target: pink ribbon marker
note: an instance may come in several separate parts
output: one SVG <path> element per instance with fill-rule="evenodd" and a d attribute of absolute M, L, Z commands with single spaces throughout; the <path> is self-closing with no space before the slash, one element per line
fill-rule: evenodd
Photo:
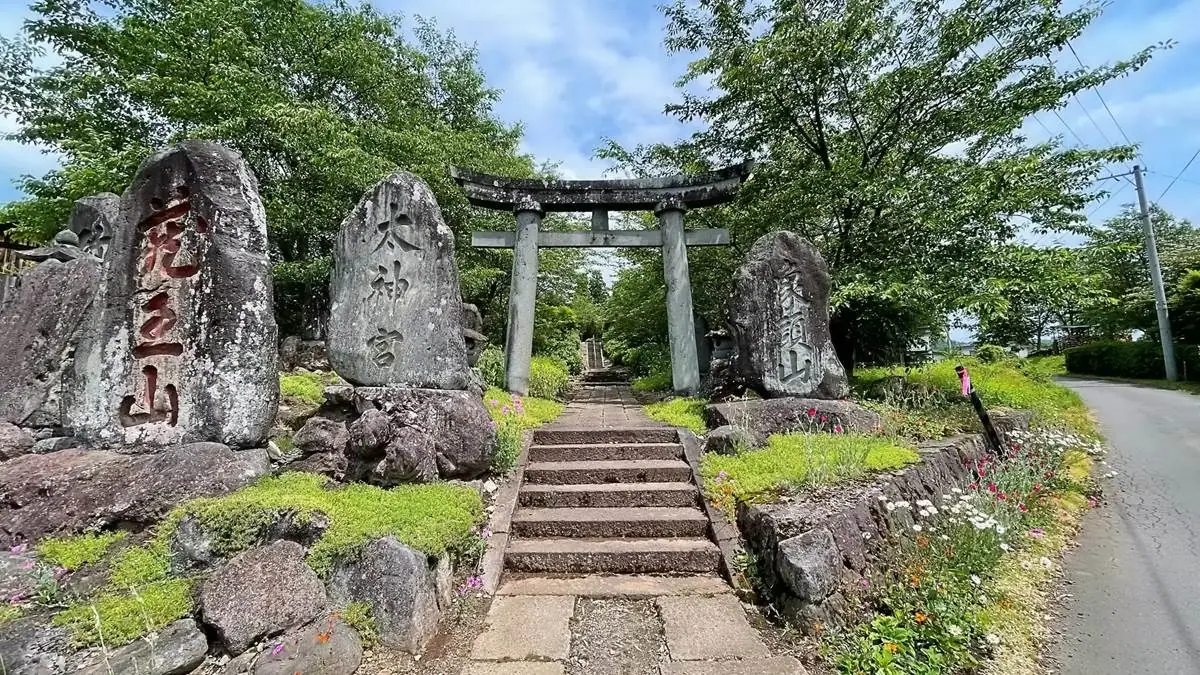
<path fill-rule="evenodd" d="M 971 389 L 971 382 L 969 374 L 966 368 L 962 367 L 958 374 L 960 379 L 962 396 L 966 397 L 970 395 Z"/>

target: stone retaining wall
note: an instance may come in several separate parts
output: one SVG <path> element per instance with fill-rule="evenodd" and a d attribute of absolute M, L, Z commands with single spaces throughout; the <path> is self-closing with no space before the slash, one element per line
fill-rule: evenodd
<path fill-rule="evenodd" d="M 831 625 L 847 621 L 853 611 L 847 596 L 864 588 L 866 578 L 885 569 L 895 538 L 911 532 L 913 517 L 907 508 L 888 512 L 883 501 L 937 500 L 953 488 L 967 486 L 973 479 L 971 464 L 988 453 L 982 434 L 956 436 L 919 446 L 920 462 L 905 469 L 886 473 L 873 483 L 810 495 L 796 501 L 756 505 L 739 505 L 737 519 L 746 550 L 755 556 L 755 571 L 779 611 L 802 630 L 812 632 L 817 624 Z M 1030 414 L 1022 412 L 992 415 L 994 423 L 1002 434 L 1029 427 Z"/>

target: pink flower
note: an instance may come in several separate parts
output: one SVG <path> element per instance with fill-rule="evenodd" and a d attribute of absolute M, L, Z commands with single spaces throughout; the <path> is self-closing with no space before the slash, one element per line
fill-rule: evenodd
<path fill-rule="evenodd" d="M 1089 497 L 1087 501 L 1088 501 L 1088 503 L 1091 508 L 1095 508 L 1098 506 L 1098 502 L 1095 498 Z"/>
<path fill-rule="evenodd" d="M 284 651 L 284 643 L 278 643 L 272 648 L 271 652 L 271 656 L 277 656 Z"/>
<path fill-rule="evenodd" d="M 995 493 L 998 491 L 998 486 L 994 483 L 989 483 L 987 487 L 988 491 Z"/>
<path fill-rule="evenodd" d="M 1043 528 L 1033 528 L 1028 533 L 1030 537 L 1035 538 L 1042 538 L 1045 534 Z"/>
<path fill-rule="evenodd" d="M 22 554 L 26 552 L 28 545 L 23 543 L 15 546 L 11 547 L 10 552 L 14 554 Z"/>
<path fill-rule="evenodd" d="M 834 433 L 843 433 L 843 427 L 839 424 L 835 424 L 833 428 Z"/>
<path fill-rule="evenodd" d="M 488 538 L 492 535 L 492 531 L 490 527 L 484 526 L 480 533 L 482 538 Z"/>
<path fill-rule="evenodd" d="M 498 399 L 497 399 L 492 398 L 489 402 L 492 406 L 496 406 L 500 405 L 500 403 Z"/>
<path fill-rule="evenodd" d="M 1007 500 L 1006 499 L 1006 495 L 1003 491 L 999 491 L 998 493 L 997 491 L 997 498 L 1001 501 Z"/>
<path fill-rule="evenodd" d="M 1023 503 L 1019 503 L 1018 507 L 1021 512 L 1026 513 L 1029 511 L 1028 507 Z"/>
<path fill-rule="evenodd" d="M 817 412 L 815 408 L 811 408 L 807 409 L 806 414 L 811 418 L 816 416 Z"/>
<path fill-rule="evenodd" d="M 827 423 L 829 419 L 827 415 L 821 415 L 819 419 L 820 423 Z"/>
<path fill-rule="evenodd" d="M 504 415 L 508 415 L 510 412 L 510 408 L 508 405 L 504 405 L 501 411 Z"/>

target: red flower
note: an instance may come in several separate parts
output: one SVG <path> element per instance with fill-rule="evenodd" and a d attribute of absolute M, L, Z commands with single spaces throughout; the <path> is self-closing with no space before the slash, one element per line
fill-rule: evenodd
<path fill-rule="evenodd" d="M 973 490 L 977 490 L 979 489 L 979 485 L 977 482 L 973 482 L 967 486 L 968 489 Z"/>
<path fill-rule="evenodd" d="M 1037 485 L 1036 483 L 1033 489 L 1034 493 L 1042 490 L 1042 484 L 1038 483 Z"/>
<path fill-rule="evenodd" d="M 843 428 L 840 424 L 838 425 L 834 425 L 833 429 L 834 433 L 843 433 Z"/>
<path fill-rule="evenodd" d="M 987 487 L 989 491 L 994 493 L 997 492 L 998 488 L 996 484 L 994 483 L 989 483 Z"/>
<path fill-rule="evenodd" d="M 815 408 L 810 408 L 806 410 L 806 414 L 811 418 L 816 416 L 817 412 Z"/>
<path fill-rule="evenodd" d="M 828 422 L 828 418 L 829 419 L 827 415 L 821 415 L 819 419 L 820 423 L 824 423 Z"/>
<path fill-rule="evenodd" d="M 1028 508 L 1027 507 L 1024 503 L 1019 503 L 1018 507 L 1021 512 L 1028 512 Z"/>
<path fill-rule="evenodd" d="M 997 493 L 997 498 L 1002 501 L 1006 500 L 1006 494 L 1002 491 L 1001 491 Z"/>

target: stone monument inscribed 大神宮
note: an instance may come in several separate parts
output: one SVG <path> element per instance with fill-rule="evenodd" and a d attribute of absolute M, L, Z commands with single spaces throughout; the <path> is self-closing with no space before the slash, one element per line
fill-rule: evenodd
<path fill-rule="evenodd" d="M 399 385 L 439 389 L 466 390 L 471 380 L 463 334 L 463 314 L 452 232 L 445 224 L 434 195 L 425 182 L 409 172 L 395 172 L 382 180 L 362 199 L 342 224 L 336 241 L 331 288 L 331 317 L 327 340 L 331 365 L 344 379 L 358 386 Z"/>
<path fill-rule="evenodd" d="M 52 245 L 18 254 L 40 264 L 23 274 L 18 292 L 0 310 L 0 421 L 32 428 L 58 428 L 64 425 L 61 388 L 65 371 L 70 365 L 79 336 L 80 325 L 92 305 L 101 275 L 101 261 L 77 247 L 78 239 L 74 233 L 66 231 L 59 233 Z"/>
<path fill-rule="evenodd" d="M 736 347 L 735 368 L 739 381 L 765 398 L 792 396 L 829 399 L 845 398 L 849 393 L 848 380 L 830 339 L 828 302 L 830 281 L 825 261 L 807 241 L 790 232 L 775 232 L 757 240 L 736 276 L 731 308 Z"/>
<path fill-rule="evenodd" d="M 277 328 L 274 321 L 265 214 L 254 177 L 238 153 L 208 141 L 188 141 L 148 157 L 121 198 L 121 213 L 111 230 L 96 302 L 85 326 L 73 368 L 72 382 L 66 387 L 68 419 L 77 436 L 104 447 L 157 446 L 196 441 L 215 441 L 238 447 L 260 446 L 270 431 L 278 404 Z"/>
<path fill-rule="evenodd" d="M 79 237 L 79 248 L 101 259 L 105 257 L 117 220 L 120 216 L 120 196 L 110 193 L 100 193 L 76 201 L 71 212 L 68 227 Z"/>

